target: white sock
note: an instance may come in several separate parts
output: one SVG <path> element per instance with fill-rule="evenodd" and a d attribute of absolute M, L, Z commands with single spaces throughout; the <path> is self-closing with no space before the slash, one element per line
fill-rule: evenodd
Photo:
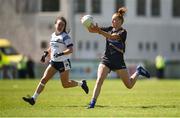
<path fill-rule="evenodd" d="M 32 98 L 35 100 L 36 100 L 39 95 L 39 93 L 37 93 L 37 91 L 33 94 Z M 38 86 L 40 87 L 40 86 L 44 87 L 46 85 L 40 82 Z"/>
<path fill-rule="evenodd" d="M 80 86 L 83 84 L 82 81 L 77 82 L 79 87 Z"/>
<path fill-rule="evenodd" d="M 36 91 L 32 97 L 35 101 L 39 95 Z"/>
<path fill-rule="evenodd" d="M 135 72 L 137 77 L 138 76 L 140 75 L 138 71 Z"/>

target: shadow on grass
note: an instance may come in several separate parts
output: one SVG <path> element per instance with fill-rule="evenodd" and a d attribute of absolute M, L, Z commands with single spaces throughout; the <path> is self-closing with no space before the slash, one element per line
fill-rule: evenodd
<path fill-rule="evenodd" d="M 78 108 L 82 107 L 86 108 L 84 107 L 88 107 L 84 105 L 84 106 L 71 105 L 67 105 L 57 106 L 52 105 L 48 107 L 54 107 L 55 108 L 60 107 L 64 108 L 62 107 L 67 108 L 77 108 L 78 106 Z"/>
<path fill-rule="evenodd" d="M 140 108 L 145 109 L 158 108 L 176 108 L 179 106 L 175 105 L 157 105 L 143 106 L 108 106 L 96 105 L 96 107 L 105 108 L 111 107 L 111 108 L 115 107 L 113 108 Z"/>
<path fill-rule="evenodd" d="M 145 109 L 160 108 L 176 108 L 180 106 L 174 105 L 153 105 L 147 106 L 149 105 L 145 106 L 115 106 L 101 105 L 97 105 L 94 107 L 99 108 L 140 108 Z M 62 107 L 67 108 L 78 108 L 76 107 L 81 108 L 79 107 L 87 108 L 88 105 L 81 106 L 75 105 L 68 105 L 56 106 L 52 105 L 48 107 L 60 107 L 64 108 Z"/>

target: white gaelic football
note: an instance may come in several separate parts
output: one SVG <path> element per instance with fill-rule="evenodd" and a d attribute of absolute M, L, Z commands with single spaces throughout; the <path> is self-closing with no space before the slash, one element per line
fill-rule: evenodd
<path fill-rule="evenodd" d="M 91 24 L 93 24 L 93 17 L 90 15 L 86 15 L 81 18 L 81 22 L 86 28 L 90 27 Z"/>

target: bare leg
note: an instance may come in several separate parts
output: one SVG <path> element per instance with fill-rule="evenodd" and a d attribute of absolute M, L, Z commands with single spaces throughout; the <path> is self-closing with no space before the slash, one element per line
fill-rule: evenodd
<path fill-rule="evenodd" d="M 89 91 L 89 89 L 87 85 L 86 80 L 83 80 L 80 82 L 72 80 L 69 80 L 69 70 L 68 70 L 66 71 L 65 71 L 61 73 L 60 72 L 62 86 L 65 88 L 69 88 L 78 86 L 82 86 L 81 87 L 87 95 Z"/>
<path fill-rule="evenodd" d="M 94 88 L 92 99 L 98 100 L 97 99 L 100 93 L 102 85 L 109 72 L 110 71 L 108 67 L 107 67 L 103 64 L 99 64 L 97 76 L 97 80 Z"/>
<path fill-rule="evenodd" d="M 46 83 L 51 79 L 56 72 L 57 72 L 55 68 L 53 68 L 50 64 L 45 71 L 43 76 L 40 81 L 38 86 L 37 87 L 37 88 L 33 96 L 34 99 L 36 99 L 38 95 L 42 92 L 44 88 Z"/>
<path fill-rule="evenodd" d="M 110 69 L 103 64 L 99 64 L 98 70 L 96 83 L 94 89 L 92 98 L 89 106 L 87 107 L 90 108 L 94 108 L 96 101 L 100 93 L 102 85 L 110 70 Z"/>
<path fill-rule="evenodd" d="M 134 84 L 135 85 L 138 75 L 138 73 L 136 72 L 130 77 L 129 78 L 129 74 L 127 70 L 128 69 L 120 69 L 122 70 L 118 70 L 116 71 L 118 75 L 119 76 L 123 79 L 122 80 L 126 87 L 130 89 L 133 88 Z"/>
<path fill-rule="evenodd" d="M 27 99 L 27 97 L 23 97 L 23 99 L 24 101 L 30 103 L 28 104 L 34 105 L 35 103 L 35 101 L 39 95 L 43 90 L 45 86 L 45 85 L 52 77 L 56 72 L 56 71 L 50 64 L 46 69 L 43 76 L 40 81 L 38 86 L 37 86 L 36 90 L 33 95 L 32 97 L 28 97 Z"/>
<path fill-rule="evenodd" d="M 62 86 L 65 88 L 75 87 L 78 86 L 78 82 L 77 82 L 73 80 L 69 80 L 69 70 L 65 71 L 60 74 Z"/>

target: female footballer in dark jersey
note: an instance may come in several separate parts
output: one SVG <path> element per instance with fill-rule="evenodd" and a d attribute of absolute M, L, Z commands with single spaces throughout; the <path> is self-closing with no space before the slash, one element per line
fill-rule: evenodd
<path fill-rule="evenodd" d="M 97 33 L 105 37 L 106 41 L 106 47 L 105 52 L 100 63 L 98 68 L 97 79 L 94 89 L 92 98 L 88 108 L 94 108 L 95 106 L 95 104 L 100 93 L 103 82 L 111 70 L 116 71 L 117 75 L 121 77 L 123 82 L 127 88 L 131 89 L 135 84 L 138 76 L 141 75 L 146 77 L 149 78 L 150 76 L 149 72 L 142 67 L 143 66 L 139 66 L 136 68 L 136 72 L 131 76 L 130 77 L 124 61 L 124 54 L 126 45 L 125 43 L 127 35 L 127 31 L 122 27 L 122 25 L 124 21 L 124 14 L 126 13 L 127 9 L 123 7 L 121 8 L 119 8 L 118 12 L 113 14 L 112 19 L 112 26 L 106 27 L 99 27 L 96 23 L 96 25 L 93 24 L 88 28 L 89 32 L 93 33 Z"/>
<path fill-rule="evenodd" d="M 72 87 L 81 86 L 84 91 L 88 94 L 89 90 L 85 80 L 83 80 L 80 82 L 72 80 L 69 80 L 69 70 L 71 69 L 70 56 L 73 51 L 73 44 L 72 40 L 69 35 L 66 31 L 66 19 L 63 17 L 57 17 L 57 18 L 55 21 L 55 32 L 51 34 L 50 46 L 48 50 L 44 52 L 44 53 L 41 59 L 41 62 L 45 62 L 45 58 L 49 55 L 50 57 L 50 63 L 48 67 L 46 69 L 43 76 L 40 81 L 39 84 L 32 97 L 23 97 L 23 99 L 24 101 L 30 103 L 28 104 L 34 105 L 37 98 L 43 90 L 46 84 L 53 76 L 56 72 L 59 72 L 61 80 L 62 85 L 64 88 L 68 88 Z"/>

